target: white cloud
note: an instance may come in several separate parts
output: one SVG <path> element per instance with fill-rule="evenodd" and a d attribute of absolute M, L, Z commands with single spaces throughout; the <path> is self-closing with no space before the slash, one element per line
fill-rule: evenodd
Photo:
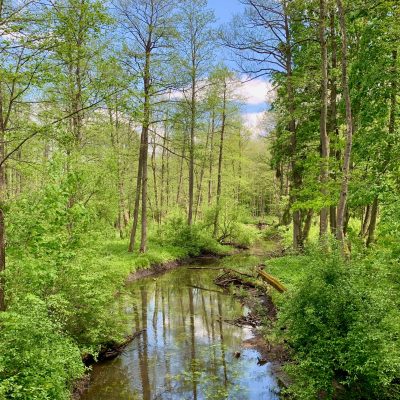
<path fill-rule="evenodd" d="M 269 133 L 273 129 L 275 122 L 273 113 L 265 111 L 260 112 L 244 113 L 243 112 L 242 116 L 244 124 L 249 130 L 253 135 L 264 135 Z"/>
<path fill-rule="evenodd" d="M 276 94 L 271 82 L 260 78 L 249 80 L 248 81 L 244 75 L 242 82 L 239 83 L 237 90 L 237 95 L 243 99 L 246 104 L 251 105 L 257 105 L 265 103 L 269 103 L 269 104 L 273 102 Z"/>

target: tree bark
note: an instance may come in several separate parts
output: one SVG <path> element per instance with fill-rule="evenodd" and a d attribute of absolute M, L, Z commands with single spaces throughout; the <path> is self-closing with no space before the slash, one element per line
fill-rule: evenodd
<path fill-rule="evenodd" d="M 215 121 L 215 112 L 213 109 L 212 114 L 212 123 L 211 127 L 210 146 L 209 169 L 208 191 L 208 205 L 210 205 L 212 201 L 212 186 L 213 178 L 212 180 L 214 156 L 213 158 L 214 150 L 214 141 Z"/>
<path fill-rule="evenodd" d="M 150 45 L 152 32 L 150 29 L 149 34 L 148 43 L 146 51 L 146 58 L 144 72 L 144 77 L 143 81 L 144 85 L 144 103 L 143 126 L 142 158 L 142 204 L 141 227 L 141 236 L 140 253 L 145 253 L 147 249 L 147 199 L 148 177 L 147 163 L 148 157 L 149 135 L 150 113 L 150 95 L 151 81 L 150 72 L 151 50 Z"/>
<path fill-rule="evenodd" d="M 326 33 L 326 17 L 327 11 L 326 0 L 320 0 L 319 36 L 321 51 L 321 61 L 322 59 L 321 71 L 322 75 L 321 80 L 321 105 L 320 128 L 321 158 L 320 176 L 321 188 L 321 194 L 323 198 L 323 202 L 326 202 L 329 194 L 327 188 L 329 168 L 329 138 L 327 132 L 328 91 L 328 69 Z M 326 236 L 328 229 L 328 225 L 329 207 L 325 206 L 320 210 L 320 237 Z"/>
<path fill-rule="evenodd" d="M 143 128 L 142 130 L 139 148 L 139 153 L 138 168 L 136 185 L 135 202 L 133 216 L 133 223 L 130 236 L 130 241 L 128 250 L 131 254 L 134 250 L 136 238 L 137 229 L 139 218 L 139 211 L 141 192 L 142 182 L 143 160 Z"/>
<path fill-rule="evenodd" d="M 3 162 L 0 166 L 0 312 L 6 310 L 5 293 L 5 279 L 4 275 L 6 268 L 6 244 L 5 217 L 5 213 L 4 211 L 6 199 L 6 188 L 5 169 L 5 165 Z M 4 117 L 4 108 L 8 107 L 4 104 L 3 93 L 3 85 L 0 79 L 0 160 L 4 160 L 6 151 L 5 146 L 5 136 L 7 125 L 8 116 Z M 2 10 L 0 6 L 0 16 Z"/>
<path fill-rule="evenodd" d="M 339 21 L 342 39 L 342 89 L 346 107 L 346 141 L 343 165 L 343 175 L 341 187 L 340 196 L 337 213 L 337 233 L 336 231 L 337 240 L 341 243 L 342 253 L 345 254 L 344 233 L 344 226 L 345 210 L 347 205 L 349 178 L 350 180 L 350 167 L 352 147 L 353 128 L 352 117 L 352 111 L 349 87 L 348 78 L 348 55 L 347 32 L 344 9 L 343 8 L 342 0 L 337 0 L 339 16 Z"/>
<path fill-rule="evenodd" d="M 289 6 L 285 0 L 283 3 L 284 20 L 285 42 L 285 64 L 287 84 L 287 92 L 288 110 L 290 118 L 290 121 L 288 125 L 288 131 L 290 132 L 291 150 L 291 157 L 292 187 L 290 193 L 290 203 L 291 205 L 295 203 L 297 199 L 297 195 L 296 191 L 300 190 L 302 180 L 301 173 L 298 166 L 297 159 L 297 138 L 296 131 L 295 108 L 294 96 L 292 65 L 292 59 L 291 38 L 290 25 L 287 7 Z M 301 210 L 295 210 L 293 213 L 293 249 L 298 250 L 303 248 L 302 227 L 302 219 Z"/>
<path fill-rule="evenodd" d="M 158 224 L 162 223 L 161 222 L 160 215 L 160 209 L 158 191 L 157 176 L 156 155 L 156 138 L 154 134 L 151 162 L 152 169 L 153 175 L 154 200 L 155 204 L 155 218 Z"/>
<path fill-rule="evenodd" d="M 332 10 L 330 14 L 330 28 L 331 50 L 331 66 L 330 87 L 329 110 L 329 132 L 333 140 L 330 141 L 331 145 L 333 142 L 335 145 L 330 152 L 335 158 L 335 160 L 338 164 L 341 158 L 340 151 L 337 146 L 339 137 L 339 134 L 337 122 L 337 80 L 336 76 L 337 62 L 337 47 L 336 38 L 337 38 L 335 26 L 335 16 Z M 330 230 L 332 235 L 336 236 L 337 222 L 337 209 L 336 205 L 330 205 Z M 333 179 L 337 181 L 336 170 L 333 173 Z"/>
<path fill-rule="evenodd" d="M 191 109 L 191 115 L 190 134 L 189 157 L 189 183 L 188 216 L 188 225 L 192 226 L 193 220 L 193 212 L 194 190 L 194 157 L 195 135 L 196 113 L 196 84 L 195 77 L 193 74 L 192 81 L 192 86 Z"/>
<path fill-rule="evenodd" d="M 373 204 L 371 208 L 371 215 L 370 222 L 368 230 L 368 235 L 367 242 L 366 244 L 369 248 L 374 241 L 375 239 L 375 232 L 377 221 L 378 210 L 379 204 L 378 197 L 375 197 Z"/>
<path fill-rule="evenodd" d="M 304 223 L 303 234 L 302 232 L 303 239 L 305 242 L 308 238 L 309 234 L 311 228 L 312 220 L 314 213 L 315 212 L 311 209 L 309 209 L 307 213 L 306 218 Z"/>
<path fill-rule="evenodd" d="M 223 154 L 224 138 L 226 123 L 226 114 L 227 92 L 227 86 L 226 79 L 224 79 L 223 88 L 223 102 L 222 117 L 222 121 L 220 139 L 219 153 L 218 170 L 217 192 L 216 203 L 216 209 L 215 214 L 213 235 L 216 239 L 218 231 L 218 226 L 220 210 L 221 203 L 222 185 L 222 172 Z"/>
<path fill-rule="evenodd" d="M 198 215 L 199 211 L 202 201 L 203 196 L 202 193 L 203 184 L 204 174 L 206 167 L 206 163 L 207 161 L 206 156 L 208 149 L 210 134 L 211 127 L 210 129 L 210 126 L 207 132 L 205 148 L 205 154 L 203 155 L 203 159 L 201 167 L 199 182 L 198 187 L 198 191 L 196 205 L 195 216 L 195 220 L 197 220 Z"/>
<path fill-rule="evenodd" d="M 371 219 L 371 210 L 372 208 L 370 204 L 368 204 L 365 211 L 365 215 L 362 222 L 363 222 L 362 225 L 360 233 L 360 237 L 363 238 L 365 237 L 368 232 L 369 227 Z"/>

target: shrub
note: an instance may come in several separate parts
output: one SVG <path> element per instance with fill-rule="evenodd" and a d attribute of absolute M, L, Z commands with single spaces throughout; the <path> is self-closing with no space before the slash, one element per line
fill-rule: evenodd
<path fill-rule="evenodd" d="M 8 311 L 0 313 L 0 398 L 9 398 L 21 400 L 41 400 L 45 399 L 60 400 L 67 400 L 70 395 L 69 389 L 73 381 L 82 376 L 84 370 L 78 347 L 67 337 L 62 334 L 60 327 L 54 320 L 49 318 L 47 306 L 42 300 L 32 295 L 28 295 Z"/>
<path fill-rule="evenodd" d="M 316 253 L 310 258 L 309 269 L 290 296 L 284 303 L 279 316 L 279 326 L 294 351 L 294 363 L 288 367 L 289 372 L 294 378 L 294 384 L 289 390 L 296 398 L 307 400 L 318 398 L 318 394 L 324 394 L 324 398 L 332 399 L 335 393 L 334 387 L 341 386 L 346 399 L 380 399 L 399 398 L 398 388 L 394 384 L 400 375 L 400 350 L 398 332 L 400 318 L 393 291 L 382 266 L 362 260 L 356 260 L 346 263 L 336 251 L 329 255 Z"/>
<path fill-rule="evenodd" d="M 217 253 L 221 252 L 221 249 L 217 242 L 212 238 L 210 233 L 203 226 L 197 225 L 189 226 L 183 216 L 173 216 L 167 220 L 163 226 L 159 236 L 162 244 L 177 247 L 183 249 L 187 256 L 197 256 L 204 252 Z"/>

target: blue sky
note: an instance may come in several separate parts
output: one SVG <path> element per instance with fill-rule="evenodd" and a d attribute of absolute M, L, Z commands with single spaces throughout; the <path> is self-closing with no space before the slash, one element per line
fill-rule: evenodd
<path fill-rule="evenodd" d="M 240 92 L 246 100 L 244 101 L 243 116 L 248 127 L 253 130 L 256 130 L 260 119 L 262 118 L 264 112 L 268 107 L 266 99 L 271 99 L 271 87 L 266 80 L 260 78 L 242 85 Z M 229 23 L 233 15 L 243 13 L 244 7 L 239 0 L 208 0 L 208 7 L 214 10 L 217 20 L 218 25 Z M 235 64 L 230 59 L 230 54 L 224 51 L 220 53 L 221 57 L 226 64 L 234 68 Z"/>
<path fill-rule="evenodd" d="M 214 9 L 217 18 L 219 23 L 224 23 L 229 22 L 232 16 L 236 13 L 240 13 L 244 8 L 242 4 L 237 0 L 208 0 L 209 8 Z"/>

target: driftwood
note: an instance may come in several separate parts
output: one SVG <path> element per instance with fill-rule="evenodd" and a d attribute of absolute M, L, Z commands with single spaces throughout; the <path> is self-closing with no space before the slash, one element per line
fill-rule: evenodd
<path fill-rule="evenodd" d="M 195 285 L 187 285 L 187 287 L 200 290 L 205 291 L 217 293 L 222 294 L 226 295 L 224 294 L 227 294 L 221 291 L 207 288 Z"/>
<path fill-rule="evenodd" d="M 230 270 L 226 270 L 223 274 L 219 276 L 214 280 L 215 284 L 221 287 L 226 288 L 232 285 L 237 286 L 251 288 L 256 288 L 255 284 L 249 281 L 242 279 L 242 278 L 231 271 Z"/>
<path fill-rule="evenodd" d="M 229 268 L 225 268 L 222 270 L 226 273 L 234 272 L 235 273 L 242 276 L 249 278 L 256 278 L 252 275 L 240 272 L 234 269 Z"/>
<path fill-rule="evenodd" d="M 280 283 L 278 279 L 269 274 L 262 269 L 262 265 L 257 268 L 258 275 L 267 283 L 273 287 L 281 293 L 286 292 L 287 288 L 281 283 Z"/>
<path fill-rule="evenodd" d="M 226 323 L 240 327 L 249 326 L 254 328 L 260 325 L 261 323 L 261 319 L 257 315 L 253 313 L 250 313 L 245 316 L 243 316 L 239 317 L 234 320 L 224 320 Z"/>
<path fill-rule="evenodd" d="M 86 366 L 90 366 L 97 362 L 102 362 L 111 360 L 121 355 L 124 350 L 134 339 L 142 334 L 145 330 L 144 329 L 140 331 L 135 332 L 131 335 L 127 336 L 124 341 L 120 343 L 112 342 L 106 344 L 102 346 L 99 352 L 97 359 L 91 354 L 87 354 L 83 356 L 83 361 Z"/>

